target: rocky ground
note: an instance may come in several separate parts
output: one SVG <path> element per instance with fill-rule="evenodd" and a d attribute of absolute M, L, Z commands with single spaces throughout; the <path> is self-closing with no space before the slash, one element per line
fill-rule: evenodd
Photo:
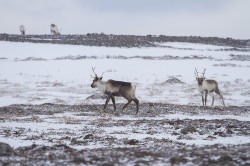
<path fill-rule="evenodd" d="M 110 104 L 109 109 L 104 112 L 101 105 L 58 105 L 54 104 L 32 105 L 13 105 L 0 108 L 0 150 L 0 165 L 107 165 L 207 165 L 250 165 L 250 143 L 241 138 L 250 138 L 250 122 L 249 118 L 250 110 L 249 106 L 241 107 L 231 106 L 224 109 L 217 107 L 208 107 L 206 108 L 194 106 L 162 104 L 158 103 L 141 103 L 139 115 L 135 115 L 135 105 L 131 104 L 124 112 L 119 111 L 113 112 Z M 117 104 L 118 110 L 122 108 L 123 104 Z"/>
<path fill-rule="evenodd" d="M 216 45 L 225 46 L 236 47 L 232 50 L 236 50 L 240 48 L 250 47 L 250 40 L 243 40 L 228 38 L 209 37 L 189 36 L 167 36 L 161 35 L 157 36 L 153 35 L 142 36 L 130 35 L 119 35 L 107 34 L 87 33 L 89 34 L 75 35 L 26 35 L 24 36 L 20 35 L 6 34 L 0 34 L 0 41 L 23 42 L 41 43 L 64 44 L 94 46 L 120 47 L 154 47 L 158 46 L 157 43 L 172 42 L 181 42 L 196 43 Z"/>

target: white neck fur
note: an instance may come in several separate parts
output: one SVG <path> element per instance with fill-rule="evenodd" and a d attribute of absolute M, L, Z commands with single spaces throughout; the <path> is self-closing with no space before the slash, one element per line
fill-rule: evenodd
<path fill-rule="evenodd" d="M 106 81 L 99 80 L 97 83 L 97 86 L 98 90 L 102 92 L 103 94 L 105 92 L 106 86 Z"/>

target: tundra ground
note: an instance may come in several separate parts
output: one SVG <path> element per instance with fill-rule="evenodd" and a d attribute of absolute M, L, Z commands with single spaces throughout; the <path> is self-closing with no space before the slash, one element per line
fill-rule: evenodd
<path fill-rule="evenodd" d="M 61 105 L 53 104 L 31 105 L 15 105 L 0 107 L 0 141 L 9 144 L 12 148 L 11 152 L 0 156 L 0 165 L 108 165 L 218 165 L 250 165 L 250 106 L 241 107 L 231 106 L 226 108 L 212 107 L 205 108 L 197 106 L 177 105 L 173 105 L 158 103 L 141 103 L 139 114 L 135 116 L 135 104 L 131 104 L 127 109 L 121 112 L 122 104 L 117 104 L 118 111 L 113 112 L 113 106 L 109 104 L 109 109 L 105 111 L 102 110 L 103 105 Z"/>

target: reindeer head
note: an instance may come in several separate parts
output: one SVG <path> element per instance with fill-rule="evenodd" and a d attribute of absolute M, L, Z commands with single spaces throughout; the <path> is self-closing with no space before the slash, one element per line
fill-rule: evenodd
<path fill-rule="evenodd" d="M 201 72 L 202 76 L 199 76 L 199 75 L 196 68 L 195 69 L 194 74 L 196 75 L 196 79 L 198 83 L 199 86 L 202 86 L 202 84 L 205 79 L 204 75 L 206 70 L 205 68 L 202 74 Z"/>
<path fill-rule="evenodd" d="M 97 87 L 97 83 L 101 81 L 103 77 L 102 77 L 104 73 L 104 71 L 100 77 L 98 77 L 98 76 L 95 72 L 94 70 L 96 69 L 92 67 L 92 70 L 95 75 L 96 76 L 92 76 L 91 74 L 92 79 L 93 77 L 94 79 L 91 85 L 92 89 L 93 88 Z"/>

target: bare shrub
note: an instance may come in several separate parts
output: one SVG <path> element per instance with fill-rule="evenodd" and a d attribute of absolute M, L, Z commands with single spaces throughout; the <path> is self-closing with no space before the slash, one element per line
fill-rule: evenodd
<path fill-rule="evenodd" d="M 237 65 L 232 63 L 222 63 L 218 64 L 214 64 L 213 66 L 218 67 L 243 67 L 241 65 Z"/>

